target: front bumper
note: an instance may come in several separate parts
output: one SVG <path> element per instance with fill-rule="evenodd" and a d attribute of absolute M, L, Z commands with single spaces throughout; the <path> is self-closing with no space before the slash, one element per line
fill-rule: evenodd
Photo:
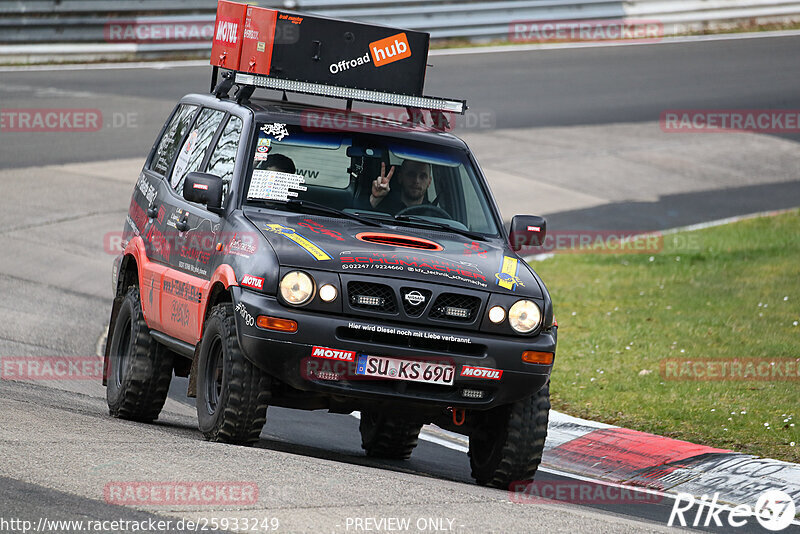
<path fill-rule="evenodd" d="M 380 320 L 367 320 L 287 308 L 279 303 L 276 298 L 234 287 L 233 296 L 239 310 L 235 315 L 240 346 L 248 359 L 272 376 L 298 390 L 326 394 L 341 401 L 358 400 L 409 406 L 442 407 L 456 407 L 483 410 L 510 403 L 530 396 L 548 382 L 552 366 L 525 363 L 521 359 L 522 352 L 528 350 L 556 353 L 556 329 L 528 338 L 495 335 L 437 327 L 425 328 Z M 451 364 L 455 366 L 454 385 L 431 384 L 397 380 L 378 379 L 356 375 L 354 362 L 311 357 L 314 346 L 371 355 Z M 261 329 L 247 319 L 248 314 L 253 318 L 262 315 L 295 320 L 299 326 L 294 334 Z M 503 370 L 498 379 L 460 376 L 464 366 Z M 464 397 L 464 389 L 483 392 L 482 398 Z"/>

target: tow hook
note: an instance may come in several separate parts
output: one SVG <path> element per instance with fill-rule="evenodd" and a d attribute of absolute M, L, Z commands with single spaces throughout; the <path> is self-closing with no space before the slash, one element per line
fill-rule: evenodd
<path fill-rule="evenodd" d="M 465 409 L 454 408 L 452 407 L 448 407 L 448 411 L 452 412 L 452 420 L 454 425 L 458 426 L 462 426 L 465 421 Z"/>

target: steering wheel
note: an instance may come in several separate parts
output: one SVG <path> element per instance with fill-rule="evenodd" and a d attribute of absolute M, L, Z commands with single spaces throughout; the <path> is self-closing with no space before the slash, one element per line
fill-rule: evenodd
<path fill-rule="evenodd" d="M 431 214 L 434 216 L 448 219 L 452 219 L 449 213 L 440 207 L 432 204 L 422 204 L 418 205 L 409 206 L 399 211 L 395 216 L 404 215 L 411 215 L 427 213 Z"/>

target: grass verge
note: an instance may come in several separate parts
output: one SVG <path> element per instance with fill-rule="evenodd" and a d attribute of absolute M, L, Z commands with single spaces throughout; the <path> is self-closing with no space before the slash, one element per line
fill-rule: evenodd
<path fill-rule="evenodd" d="M 642 254 L 559 254 L 533 265 L 547 285 L 554 300 L 559 329 L 559 344 L 551 388 L 553 407 L 568 414 L 680 439 L 793 462 L 800 462 L 800 382 L 797 370 L 800 358 L 800 209 L 780 215 L 751 219 L 712 228 L 664 236 L 662 251 Z M 666 360 L 694 361 L 701 359 L 730 360 L 737 358 L 766 358 L 794 368 L 795 380 L 688 380 L 685 371 L 694 369 L 681 362 L 676 375 L 661 363 Z"/>

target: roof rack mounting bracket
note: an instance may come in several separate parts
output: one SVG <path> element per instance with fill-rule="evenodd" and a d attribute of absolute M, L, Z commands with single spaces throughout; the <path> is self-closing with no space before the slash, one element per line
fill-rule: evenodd
<path fill-rule="evenodd" d="M 418 108 L 410 107 L 406 108 L 408 114 L 409 120 L 413 125 L 418 125 L 424 123 L 424 117 L 423 110 Z"/>
<path fill-rule="evenodd" d="M 222 80 L 217 83 L 213 90 L 213 94 L 218 98 L 226 98 L 234 84 L 235 80 L 234 73 L 230 71 L 226 71 L 222 73 Z"/>

